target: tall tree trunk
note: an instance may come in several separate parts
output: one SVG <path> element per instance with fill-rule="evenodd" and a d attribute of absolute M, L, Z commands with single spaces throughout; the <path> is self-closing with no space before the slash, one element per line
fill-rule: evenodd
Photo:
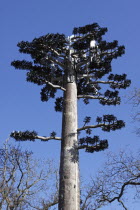
<path fill-rule="evenodd" d="M 77 132 L 77 88 L 76 83 L 74 78 L 74 81 L 71 83 L 66 82 L 65 86 L 66 90 L 64 94 L 64 107 L 63 111 L 62 132 L 61 152 L 60 165 L 60 180 L 59 199 L 59 210 L 79 210 L 80 208 L 80 199 L 79 178 L 79 153 L 77 149 L 76 148 L 78 143 Z"/>

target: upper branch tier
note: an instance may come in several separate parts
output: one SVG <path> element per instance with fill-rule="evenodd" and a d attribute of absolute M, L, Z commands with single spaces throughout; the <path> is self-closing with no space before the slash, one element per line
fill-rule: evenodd
<path fill-rule="evenodd" d="M 27 81 L 32 82 L 38 85 L 43 85 L 41 92 L 41 101 L 47 101 L 51 98 L 55 98 L 56 96 L 57 89 L 65 91 L 65 82 L 73 82 L 72 78 L 73 74 L 76 75 L 78 94 L 78 98 L 83 98 L 86 105 L 90 99 L 98 99 L 101 104 L 115 105 L 120 103 L 120 98 L 118 95 L 118 91 L 115 90 L 114 92 L 109 90 L 101 92 L 102 85 L 108 84 L 110 88 L 116 89 L 125 88 L 130 85 L 130 80 L 126 80 L 126 74 L 118 75 L 113 74 L 109 74 L 112 71 L 111 63 L 113 59 L 115 59 L 123 55 L 125 51 L 124 46 L 119 46 L 118 41 L 108 42 L 104 41 L 102 37 L 107 32 L 107 28 L 102 28 L 96 23 L 73 29 L 73 36 L 67 37 L 63 34 L 48 34 L 34 39 L 30 42 L 24 41 L 18 43 L 19 51 L 22 53 L 31 55 L 31 60 L 17 60 L 12 62 L 12 66 L 13 66 L 17 69 L 27 70 Z M 107 80 L 104 76 L 109 73 Z M 56 107 L 58 101 L 61 101 L 56 99 Z M 60 106 L 59 109 L 60 112 Z"/>

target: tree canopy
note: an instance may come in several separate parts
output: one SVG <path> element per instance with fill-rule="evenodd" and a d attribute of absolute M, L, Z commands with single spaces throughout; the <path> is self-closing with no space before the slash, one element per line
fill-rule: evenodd
<path fill-rule="evenodd" d="M 57 94 L 58 90 L 66 91 L 65 86 L 65 82 L 73 82 L 73 72 L 76 76 L 77 92 L 77 99 L 83 99 L 84 104 L 88 105 L 91 100 L 98 100 L 101 105 L 118 105 L 121 101 L 119 94 L 119 89 L 124 89 L 130 86 L 131 81 L 127 77 L 125 73 L 121 75 L 116 74 L 112 74 L 112 61 L 122 56 L 125 52 L 125 46 L 119 46 L 117 39 L 111 42 L 104 41 L 103 37 L 107 31 L 107 28 L 101 27 L 96 23 L 94 23 L 81 27 L 76 27 L 73 29 L 72 36 L 68 37 L 63 34 L 55 33 L 57 34 L 50 33 L 35 39 L 30 42 L 26 41 L 22 41 L 18 43 L 19 51 L 20 53 L 29 54 L 32 60 L 16 60 L 11 63 L 16 69 L 23 70 L 27 70 L 27 75 L 26 80 L 42 87 L 40 92 L 42 101 L 47 101 L 52 98 L 55 99 L 54 107 L 56 111 L 63 112 L 64 101 L 64 97 Z M 79 149 L 85 148 L 87 152 L 91 152 L 103 150 L 109 146 L 107 140 L 100 140 L 99 136 L 95 136 L 91 137 L 92 129 L 95 128 L 101 127 L 103 131 L 108 132 L 112 130 L 120 129 L 126 125 L 122 120 L 118 120 L 114 115 L 110 114 L 109 115 L 97 116 L 96 120 L 96 124 L 91 126 L 87 125 L 90 121 L 90 117 L 86 117 L 84 120 L 85 125 L 81 128 L 77 128 L 79 133 L 82 129 L 86 131 L 86 136 L 79 139 Z M 17 140 L 29 140 L 33 141 L 36 139 L 40 139 L 36 131 L 26 131 L 24 132 L 15 132 L 11 133 L 11 137 L 13 137 Z M 40 138 L 43 142 L 53 138 L 59 140 L 62 138 L 56 137 L 56 132 L 52 132 L 49 138 Z M 107 89 L 102 85 L 108 85 Z"/>

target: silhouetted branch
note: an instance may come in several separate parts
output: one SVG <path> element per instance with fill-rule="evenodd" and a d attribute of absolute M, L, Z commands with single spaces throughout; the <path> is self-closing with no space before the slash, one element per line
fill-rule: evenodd
<path fill-rule="evenodd" d="M 105 99 L 105 97 L 99 96 L 85 95 L 79 95 L 76 97 L 80 99 L 81 98 L 94 99 Z M 106 100 L 107 100 L 107 99 L 106 98 Z"/>
<path fill-rule="evenodd" d="M 54 137 L 56 136 L 52 137 L 50 136 L 51 137 L 38 136 L 37 135 L 36 139 L 40 139 L 42 141 L 55 140 L 56 140 L 60 141 L 61 139 L 61 137 Z"/>
<path fill-rule="evenodd" d="M 54 58 L 50 56 L 48 58 L 44 58 L 48 61 L 50 61 L 57 64 L 61 67 L 64 68 L 64 65 L 55 58 Z"/>
<path fill-rule="evenodd" d="M 82 65 L 87 64 L 90 60 L 90 58 L 86 59 L 86 60 L 81 62 L 76 65 L 76 71 L 78 71 Z"/>
<path fill-rule="evenodd" d="M 108 154 L 108 159 L 104 166 L 98 173 L 96 178 L 92 179 L 92 181 L 89 186 L 84 199 L 83 200 L 82 209 L 90 209 L 97 210 L 97 209 L 115 201 L 118 201 L 122 206 L 125 210 L 127 210 L 130 208 L 127 208 L 125 202 L 124 204 L 123 198 L 125 198 L 125 194 L 127 193 L 128 187 L 135 187 L 136 192 L 135 193 L 133 198 L 135 199 L 139 195 L 140 177 L 140 169 L 139 152 L 137 157 L 133 156 L 129 150 L 129 155 L 127 154 L 123 151 L 122 151 L 118 154 L 114 155 L 111 153 Z"/>
<path fill-rule="evenodd" d="M 23 132 L 21 131 L 13 131 L 10 135 L 10 137 L 14 138 L 16 141 L 27 141 L 27 140 L 31 141 L 35 141 L 35 139 L 38 139 L 42 141 L 56 140 L 60 141 L 61 139 L 61 137 L 56 137 L 56 133 L 54 132 L 53 131 L 49 137 L 41 136 L 38 135 L 37 132 L 33 131 L 28 131 L 28 130 Z"/>
<path fill-rule="evenodd" d="M 0 147 L 0 205 L 0 209 L 25 209 L 31 207 L 35 209 L 41 210 L 41 203 L 42 197 L 41 199 L 40 193 L 46 195 L 46 188 L 47 190 L 51 187 L 49 182 L 49 188 L 47 183 L 49 179 L 54 181 L 50 192 L 49 199 L 48 195 L 44 197 L 47 198 L 46 204 L 49 204 L 49 206 L 54 205 L 54 198 L 58 196 L 58 190 L 53 186 L 56 181 L 56 177 L 54 177 L 57 171 L 54 167 L 51 160 L 46 161 L 36 160 L 32 157 L 32 152 L 27 152 L 29 151 L 22 152 L 19 147 L 10 146 L 6 141 L 4 148 Z"/>
<path fill-rule="evenodd" d="M 77 131 L 85 130 L 89 128 L 94 128 L 92 129 L 97 128 L 107 126 L 109 125 L 107 124 L 102 123 L 100 124 L 94 125 L 90 125 L 82 127 L 77 129 Z"/>
<path fill-rule="evenodd" d="M 48 81 L 45 81 L 47 84 L 56 89 L 60 89 L 64 91 L 66 91 L 66 89 L 58 85 L 54 85 L 54 84 Z"/>

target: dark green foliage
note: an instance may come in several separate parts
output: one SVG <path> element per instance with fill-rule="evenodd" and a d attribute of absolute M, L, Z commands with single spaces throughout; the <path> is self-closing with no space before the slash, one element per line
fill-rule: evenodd
<path fill-rule="evenodd" d="M 43 59 L 46 55 L 46 53 L 50 52 L 50 48 L 57 49 L 59 53 L 61 53 L 63 52 L 62 48 L 66 46 L 67 42 L 64 34 L 60 34 L 56 33 L 58 34 L 48 34 L 44 36 L 38 37 L 40 38 L 36 38 L 31 42 L 26 41 L 19 42 L 17 46 L 19 47 L 19 51 L 22 53 L 30 54 L 35 63 L 39 63 L 41 60 L 42 57 Z"/>
<path fill-rule="evenodd" d="M 89 104 L 89 99 L 88 98 L 84 98 L 83 100 L 84 104 L 87 104 L 85 105 Z"/>
<path fill-rule="evenodd" d="M 121 100 L 119 96 L 118 97 L 119 92 L 117 91 L 113 91 L 115 92 L 108 90 L 104 93 L 104 98 L 102 99 L 100 99 L 100 103 L 103 105 L 115 105 L 120 104 L 120 100 Z"/>
<path fill-rule="evenodd" d="M 54 98 L 55 97 L 56 89 L 53 88 L 47 84 L 41 89 L 41 100 L 44 101 L 48 101 L 50 98 Z"/>
<path fill-rule="evenodd" d="M 98 136 L 91 137 L 92 129 L 92 127 L 88 126 L 85 125 L 90 122 L 91 118 L 92 117 L 85 117 L 84 121 L 85 123 L 83 127 L 85 126 L 85 131 L 88 136 L 79 139 L 79 143 L 80 147 L 85 148 L 86 148 L 86 152 L 90 152 L 93 153 L 95 151 L 100 151 L 108 148 L 108 141 L 106 140 L 100 140 Z M 122 128 L 126 125 L 125 124 L 122 120 L 117 120 L 117 118 L 113 115 L 103 115 L 103 117 L 98 117 L 97 116 L 96 121 L 98 124 L 94 126 L 94 128 L 101 127 L 102 130 L 108 132 L 117 130 Z"/>
<path fill-rule="evenodd" d="M 108 141 L 106 140 L 101 140 L 100 141 L 99 136 L 95 136 L 91 137 L 87 136 L 85 138 L 81 138 L 79 141 L 79 145 L 82 147 L 83 145 L 83 148 L 87 148 L 85 150 L 86 152 L 90 152 L 91 153 L 100 151 L 104 150 L 108 148 Z"/>
<path fill-rule="evenodd" d="M 56 132 L 53 131 L 50 135 L 51 137 L 55 137 L 56 136 Z"/>
<path fill-rule="evenodd" d="M 118 129 L 120 129 L 125 126 L 125 125 L 124 121 L 120 120 L 116 120 L 118 119 L 113 115 L 103 115 L 103 117 L 98 117 L 96 118 L 96 122 L 98 122 L 98 124 L 104 124 L 101 126 L 103 131 L 108 131 L 108 132 L 112 130 L 114 131 Z"/>
<path fill-rule="evenodd" d="M 64 111 L 63 110 L 63 97 L 58 97 L 57 99 L 56 97 L 55 106 L 55 111 L 60 112 Z"/>
<path fill-rule="evenodd" d="M 12 62 L 11 65 L 20 70 L 27 70 L 27 81 L 42 86 L 41 93 L 40 91 L 42 101 L 47 101 L 52 98 L 55 99 L 55 111 L 62 112 L 63 110 L 64 98 L 56 96 L 58 89 L 65 90 L 65 83 L 70 73 L 70 68 L 76 74 L 77 84 L 77 92 L 78 98 L 83 98 L 84 104 L 88 105 L 91 99 L 97 99 L 101 105 L 118 105 L 121 101 L 118 89 L 124 89 L 130 86 L 131 81 L 126 78 L 126 74 L 119 75 L 117 74 L 112 74 L 112 61 L 125 53 L 125 46 L 119 46 L 117 41 L 108 42 L 102 39 L 108 29 L 100 27 L 96 22 L 82 27 L 75 27 L 73 30 L 73 35 L 71 38 L 67 37 L 63 34 L 48 34 L 34 39 L 30 42 L 26 41 L 22 41 L 18 43 L 19 51 L 20 53 L 29 54 L 31 57 L 31 61 L 22 60 L 22 61 L 17 60 Z M 100 140 L 98 136 L 91 137 L 92 132 L 91 127 L 86 127 L 92 118 L 87 116 L 84 120 L 85 131 L 88 136 L 79 140 L 79 144 L 89 152 L 99 151 L 108 148 L 108 144 L 107 140 Z M 97 117 L 96 121 L 97 123 L 96 127 L 101 127 L 102 130 L 108 132 L 112 130 L 120 129 L 126 125 L 122 120 L 118 120 L 114 115 L 105 115 L 102 117 Z M 27 131 L 23 132 L 16 132 L 11 133 L 10 135 L 18 141 L 23 140 L 21 141 L 29 140 L 34 141 L 37 136 L 36 132 L 31 132 Z M 103 86 L 108 85 L 111 90 L 103 88 Z M 50 137 L 55 137 L 56 133 L 52 132 Z M 91 42 L 96 42 L 92 47 Z M 107 78 L 105 81 L 105 75 Z"/>
<path fill-rule="evenodd" d="M 102 123 L 102 117 L 98 117 L 97 116 L 96 121 L 98 124 L 101 123 Z"/>
<path fill-rule="evenodd" d="M 102 120 L 103 123 L 109 122 L 107 123 L 111 124 L 109 123 L 113 123 L 118 120 L 117 119 L 114 115 L 103 115 Z"/>
<path fill-rule="evenodd" d="M 102 36 L 107 32 L 107 28 L 102 28 L 96 23 L 92 23 L 94 24 L 90 24 L 83 27 L 80 27 L 76 28 L 76 26 L 73 30 L 73 34 L 76 35 L 80 35 L 80 34 L 84 35 L 88 35 L 92 34 L 93 37 L 94 35 L 94 39 L 100 41 L 102 40 Z"/>
<path fill-rule="evenodd" d="M 121 120 L 117 120 L 117 121 L 110 125 L 110 124 L 106 126 L 103 126 L 102 130 L 105 131 L 110 132 L 111 130 L 114 131 L 118 129 L 122 129 L 120 128 L 125 127 L 125 123 Z"/>
<path fill-rule="evenodd" d="M 83 122 L 85 123 L 85 125 L 90 122 L 91 118 L 90 116 L 86 116 Z"/>
<path fill-rule="evenodd" d="M 114 97 L 109 95 L 108 94 L 107 99 L 104 94 L 100 92 L 101 87 L 96 81 L 112 71 L 111 62 L 118 57 L 123 55 L 125 53 L 124 46 L 119 46 L 118 41 L 114 40 L 113 42 L 107 42 L 103 39 L 103 35 L 107 32 L 107 28 L 101 28 L 97 23 L 93 23 L 85 26 L 84 27 L 74 28 L 73 32 L 74 36 L 72 40 L 71 46 L 74 48 L 74 52 L 72 56 L 74 64 L 73 65 L 74 69 L 79 63 L 84 62 L 77 70 L 77 74 L 91 74 L 94 76 L 88 80 L 86 78 L 78 79 L 77 82 L 78 95 L 85 94 L 94 96 L 101 95 L 105 98 L 98 101 L 103 105 L 113 105 L 120 104 L 120 98 L 117 93 Z M 55 85 L 59 85 L 64 87 L 63 79 L 63 75 L 65 74 L 64 70 L 61 65 L 62 63 L 67 69 L 68 57 L 69 51 L 67 47 L 68 45 L 68 39 L 64 34 L 60 34 L 48 34 L 34 39 L 30 42 L 26 41 L 22 41 L 18 43 L 19 50 L 21 53 L 30 54 L 32 61 L 28 61 L 24 60 L 20 61 L 13 61 L 11 65 L 18 69 L 28 70 L 27 77 L 27 82 L 32 82 L 38 85 L 43 85 L 41 92 L 41 101 L 47 101 L 51 98 L 55 98 L 57 90 L 48 85 L 46 81 L 51 82 Z M 116 75 L 110 74 L 108 77 L 110 88 L 116 89 L 125 88 L 130 85 L 130 80 L 126 80 L 126 74 L 120 75 Z M 57 98 L 55 104 L 56 104 L 55 109 L 57 111 L 62 111 L 62 98 Z M 89 43 L 93 40 L 97 41 L 96 42 L 96 46 L 91 48 Z M 90 99 L 84 98 L 83 100 L 85 104 L 89 103 Z M 57 59 L 59 62 L 54 63 Z M 50 56 L 52 59 L 51 61 Z"/>
<path fill-rule="evenodd" d="M 102 151 L 108 148 L 108 141 L 106 140 L 100 140 L 99 144 L 96 144 L 95 148 L 91 146 L 90 148 L 90 146 L 86 148 L 86 152 L 89 152 L 90 153 Z"/>
<path fill-rule="evenodd" d="M 19 51 L 22 53 L 30 54 L 33 61 L 29 62 L 25 60 L 19 61 L 14 61 L 10 64 L 13 66 L 17 69 L 23 69 L 28 70 L 27 75 L 27 81 L 30 82 L 34 83 L 38 85 L 44 85 L 44 86 L 41 91 L 41 100 L 43 101 L 47 101 L 51 98 L 55 97 L 56 90 L 48 85 L 47 86 L 46 81 L 50 81 L 51 83 L 52 78 L 55 78 L 63 75 L 62 69 L 58 65 L 52 66 L 52 62 L 46 61 L 45 58 L 49 56 L 55 56 L 55 54 L 50 50 L 51 48 L 55 50 L 60 53 L 63 53 L 63 49 L 62 49 L 66 44 L 67 43 L 64 35 L 56 34 L 46 34 L 48 35 L 44 36 L 35 39 L 31 42 L 27 42 L 21 41 L 23 42 L 18 43 Z M 55 83 L 58 84 L 62 85 L 60 81 Z"/>
<path fill-rule="evenodd" d="M 78 95 L 85 94 L 85 93 L 88 94 L 92 95 L 96 95 L 96 89 L 99 90 L 102 88 L 97 84 L 95 84 L 91 81 L 89 79 L 88 83 L 87 80 L 83 79 L 82 79 L 76 83 L 79 85 L 77 87 Z"/>
<path fill-rule="evenodd" d="M 87 130 L 86 128 L 86 133 L 90 135 L 92 133 L 92 129 L 88 128 Z"/>
<path fill-rule="evenodd" d="M 114 74 L 110 74 L 108 77 L 108 80 L 113 81 L 113 80 L 117 83 L 110 84 L 110 87 L 114 89 L 118 88 L 118 89 L 122 88 L 125 89 L 130 86 L 131 82 L 130 80 L 126 79 L 126 74 L 119 75 L 115 74 L 114 76 Z"/>
<path fill-rule="evenodd" d="M 32 131 L 28 131 L 28 130 L 23 132 L 19 131 L 13 131 L 10 136 L 11 137 L 15 139 L 17 141 L 24 141 L 28 140 L 33 141 L 35 140 L 38 134 L 36 133 L 38 132 Z"/>

